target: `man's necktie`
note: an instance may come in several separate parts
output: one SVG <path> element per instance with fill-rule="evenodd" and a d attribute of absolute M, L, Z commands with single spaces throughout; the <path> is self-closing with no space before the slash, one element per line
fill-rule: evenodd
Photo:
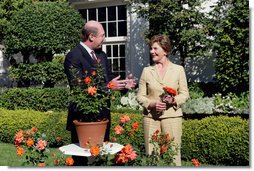
<path fill-rule="evenodd" d="M 93 60 L 96 61 L 97 61 L 97 58 L 94 51 L 91 51 L 91 55 Z"/>

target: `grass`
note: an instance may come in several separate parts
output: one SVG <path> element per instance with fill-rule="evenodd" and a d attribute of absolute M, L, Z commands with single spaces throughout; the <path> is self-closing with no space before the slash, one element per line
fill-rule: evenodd
<path fill-rule="evenodd" d="M 5 143 L 0 143 L 0 165 L 3 166 L 22 166 L 22 164 L 24 160 L 22 160 L 22 158 L 16 155 L 12 155 L 14 152 L 14 154 L 16 153 L 16 149 L 14 145 Z"/>
<path fill-rule="evenodd" d="M 16 155 L 16 149 L 14 145 L 15 144 L 5 143 L 0 143 L 0 166 L 4 166 L 15 167 L 24 166 L 25 159 L 24 158 Z M 57 153 L 55 154 L 61 155 L 61 151 L 56 148 L 49 148 L 50 152 L 49 153 L 49 157 L 46 161 L 47 164 L 51 166 L 55 166 L 54 165 L 53 163 L 55 158 L 52 155 L 52 153 Z M 182 166 L 185 167 L 193 167 L 192 163 L 189 161 L 182 161 Z M 213 165 L 202 164 L 202 166 L 211 166 Z"/>
<path fill-rule="evenodd" d="M 22 157 L 16 155 L 16 149 L 14 145 L 15 144 L 4 143 L 0 143 L 0 166 L 12 166 L 10 167 L 24 166 L 25 159 Z M 55 153 L 61 155 L 61 151 L 56 148 L 49 148 L 50 152 L 49 153 L 49 157 L 46 162 L 47 163 L 51 166 L 53 166 L 54 159 L 55 159 L 52 155 L 52 153 Z"/>

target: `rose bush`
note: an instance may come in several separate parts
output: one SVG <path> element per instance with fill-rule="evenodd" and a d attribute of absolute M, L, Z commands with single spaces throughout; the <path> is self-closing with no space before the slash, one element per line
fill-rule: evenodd
<path fill-rule="evenodd" d="M 43 133 L 40 133 L 37 128 L 34 127 L 30 129 L 25 131 L 21 130 L 15 135 L 14 139 L 14 143 L 17 150 L 16 151 L 17 155 L 20 156 L 25 157 L 26 161 L 25 161 L 24 165 L 33 166 L 47 166 L 46 160 L 48 159 L 50 152 L 48 148 L 47 136 Z M 66 157 L 62 156 L 61 158 L 57 159 L 56 158 L 54 162 L 56 166 L 60 164 L 63 165 L 73 165 L 73 159 L 71 158 Z M 65 162 L 61 162 L 59 161 L 64 161 L 62 160 L 66 160 Z M 56 156 L 56 153 L 52 155 Z"/>
<path fill-rule="evenodd" d="M 109 108 L 110 106 L 109 105 L 111 97 L 111 93 L 110 89 L 113 88 L 114 84 L 110 81 L 107 85 L 104 81 L 103 70 L 102 65 L 100 61 L 98 58 L 97 63 L 97 69 L 88 74 L 87 70 L 85 73 L 80 73 L 80 71 L 74 68 L 71 68 L 72 75 L 72 79 L 71 86 L 72 87 L 71 92 L 70 101 L 75 104 L 76 104 L 76 109 L 83 114 L 82 120 L 79 121 L 94 122 L 99 121 L 104 119 L 105 118 L 101 118 L 100 111 L 104 109 L 105 108 Z"/>

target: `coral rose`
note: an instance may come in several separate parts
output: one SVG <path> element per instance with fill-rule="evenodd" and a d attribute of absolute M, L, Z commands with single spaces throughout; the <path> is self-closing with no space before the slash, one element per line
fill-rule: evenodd
<path fill-rule="evenodd" d="M 122 133 L 124 130 L 120 125 L 117 125 L 114 129 L 116 135 L 117 133 L 117 135 Z"/>
<path fill-rule="evenodd" d="M 67 166 L 71 166 L 75 163 L 74 162 L 73 158 L 66 158 L 65 163 L 66 161 Z"/>
<path fill-rule="evenodd" d="M 24 148 L 18 147 L 17 150 L 17 155 L 19 156 L 23 156 L 24 152 Z"/>
<path fill-rule="evenodd" d="M 91 87 L 93 86 L 89 86 L 88 89 L 88 94 L 93 95 L 97 93 L 97 88 L 95 86 Z"/>
<path fill-rule="evenodd" d="M 47 145 L 47 142 L 45 140 L 42 140 L 38 141 L 38 142 L 36 146 L 37 149 L 41 151 L 45 149 Z"/>
<path fill-rule="evenodd" d="M 26 144 L 29 148 L 30 147 L 34 145 L 34 142 L 32 138 L 28 138 L 26 142 Z"/>
<path fill-rule="evenodd" d="M 90 148 L 90 152 L 92 156 L 98 156 L 100 153 L 100 148 L 97 146 L 93 146 Z"/>

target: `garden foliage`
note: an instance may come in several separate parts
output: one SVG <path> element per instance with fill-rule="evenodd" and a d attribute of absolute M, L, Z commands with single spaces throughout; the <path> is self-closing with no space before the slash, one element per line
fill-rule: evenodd
<path fill-rule="evenodd" d="M 184 120 L 183 125 L 183 132 L 181 154 L 182 152 L 182 160 L 189 161 L 194 158 L 198 159 L 201 163 L 205 163 L 215 165 L 219 165 L 244 166 L 249 165 L 249 121 L 238 117 L 218 116 L 216 117 L 212 116 L 198 120 Z M 10 110 L 0 109 L 1 116 L 0 121 L 0 142 L 13 143 L 13 136 L 21 129 L 25 130 L 35 126 L 47 135 L 47 140 L 50 147 L 55 147 L 59 145 L 63 145 L 70 144 L 70 132 L 65 130 L 66 124 L 67 112 L 38 112 L 31 110 Z M 112 113 L 112 123 L 110 141 L 113 141 L 115 137 L 118 143 L 124 144 L 128 143 L 132 144 L 134 149 L 140 157 L 136 157 L 135 162 L 128 163 L 133 166 L 145 166 L 151 164 L 144 152 L 144 144 L 142 118 L 142 115 L 124 113 Z M 117 134 L 116 136 L 114 127 L 120 123 L 119 119 L 125 115 L 129 115 L 131 121 L 125 124 L 124 129 L 129 131 L 123 132 L 123 135 Z M 132 124 L 138 121 L 139 128 L 133 134 L 129 132 L 133 129 Z M 162 166 L 166 163 L 158 163 Z"/>
<path fill-rule="evenodd" d="M 32 85 L 43 85 L 44 89 L 46 87 L 53 87 L 58 83 L 63 83 L 67 84 L 67 81 L 66 76 L 64 72 L 63 61 L 59 61 L 58 57 L 59 58 L 63 58 L 60 56 L 56 57 L 54 57 L 54 59 L 50 62 L 30 63 L 31 64 L 20 63 L 19 65 L 15 66 L 10 66 L 9 69 L 9 76 L 12 81 L 18 82 L 24 84 L 24 82 L 29 82 L 31 86 Z"/>
<path fill-rule="evenodd" d="M 202 163 L 208 163 L 213 165 L 236 166 L 244 166 L 249 165 L 249 121 L 239 117 L 217 116 L 218 117 L 213 116 L 198 120 L 185 120 L 183 124 L 182 149 L 182 158 L 187 161 L 193 158 L 197 158 Z"/>
<path fill-rule="evenodd" d="M 44 88 L 15 88 L 9 89 L 3 91 L 0 97 L 0 106 L 9 109 L 31 109 L 41 111 L 53 110 L 54 111 L 66 111 L 68 106 L 68 97 L 70 92 L 68 88 L 52 88 L 48 89 Z M 182 107 L 184 114 L 225 114 L 249 114 L 250 108 L 250 96 L 249 92 L 245 92 L 238 95 L 231 93 L 227 95 L 215 94 L 211 97 L 203 96 L 205 94 L 200 91 L 199 93 L 195 93 L 196 88 L 194 89 L 190 89 L 190 95 L 193 95 Z M 132 113 L 137 113 L 142 114 L 142 109 L 136 100 L 135 90 L 123 95 L 118 92 L 113 92 L 111 98 L 111 109 L 116 112 L 120 112 L 123 113 L 127 112 Z"/>
<path fill-rule="evenodd" d="M 15 109 L 30 109 L 39 111 L 43 111 L 43 112 L 51 110 L 56 111 L 66 111 L 69 103 L 68 98 L 69 93 L 70 93 L 68 88 L 13 88 L 9 89 L 5 89 L 7 90 L 0 96 L 0 106 L 5 108 L 14 110 Z"/>
<path fill-rule="evenodd" d="M 69 144 L 71 142 L 70 139 L 70 132 L 69 132 L 65 129 L 66 125 L 67 112 L 40 112 L 32 110 L 5 110 L 1 108 L 0 109 L 1 116 L 0 123 L 0 136 L 0 141 L 3 142 L 9 143 L 13 143 L 13 138 L 16 133 L 20 130 L 26 130 L 31 128 L 32 127 L 36 127 L 41 130 L 41 132 L 45 133 L 47 135 L 46 139 L 48 142 L 50 147 L 54 147 L 65 144 Z"/>
<path fill-rule="evenodd" d="M 146 38 L 150 38 L 156 34 L 165 34 L 169 36 L 173 43 L 174 47 L 172 53 L 174 55 L 176 54 L 180 56 L 181 61 L 181 65 L 185 66 L 185 61 L 187 57 L 194 57 L 207 56 L 209 47 L 205 45 L 210 41 L 207 35 L 207 30 L 204 24 L 205 19 L 205 15 L 202 11 L 201 5 L 203 0 L 162 0 L 158 1 L 144 0 L 140 1 L 134 0 L 130 0 L 131 4 L 133 5 L 134 9 L 133 11 L 137 13 L 139 17 L 143 18 L 149 22 L 149 29 L 146 33 Z"/>
<path fill-rule="evenodd" d="M 68 3 L 60 2 L 33 2 L 14 12 L 11 17 L 10 23 L 6 29 L 6 34 L 4 39 L 4 43 L 6 47 L 6 52 L 9 54 L 15 54 L 21 52 L 24 56 L 26 60 L 28 60 L 29 55 L 33 54 L 41 60 L 45 60 L 49 61 L 53 58 L 53 54 L 65 52 L 75 46 L 75 45 L 79 39 L 79 35 L 80 29 L 83 24 L 83 20 L 80 14 L 72 7 Z M 28 61 L 23 61 L 24 63 L 28 62 Z"/>
<path fill-rule="evenodd" d="M 218 3 L 210 13 L 209 15 L 211 16 L 207 24 L 210 35 L 215 38 L 211 43 L 217 57 L 215 60 L 216 73 L 215 76 L 221 91 L 224 95 L 230 92 L 237 93 L 241 93 L 249 90 L 249 17 L 249 13 L 248 0 L 220 0 L 216 3 Z"/>

